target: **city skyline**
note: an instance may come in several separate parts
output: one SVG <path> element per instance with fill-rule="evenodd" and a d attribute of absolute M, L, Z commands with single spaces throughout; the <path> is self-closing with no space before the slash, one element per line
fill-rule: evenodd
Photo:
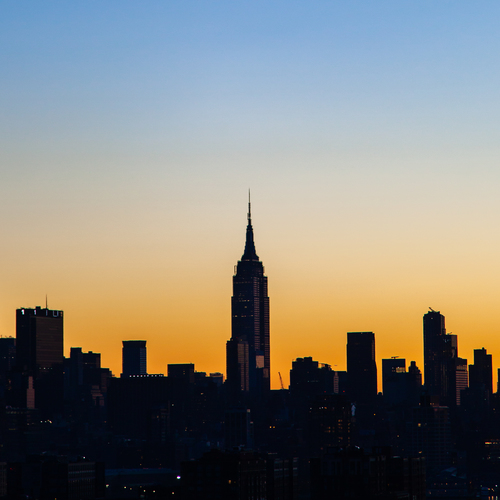
<path fill-rule="evenodd" d="M 342 371 L 346 366 L 346 332 L 375 332 L 379 387 L 381 359 L 399 355 L 423 370 L 422 317 L 431 307 L 446 316 L 447 331 L 459 337 L 459 356 L 472 362 L 474 349 L 486 348 L 496 370 L 500 365 L 499 325 L 500 237 L 496 229 L 500 203 L 497 193 L 500 182 L 498 124 L 500 113 L 497 19 L 500 7 L 490 0 L 478 6 L 465 2 L 358 2 L 344 5 L 255 2 L 239 6 L 225 1 L 215 5 L 152 1 L 146 6 L 127 1 L 67 6 L 54 2 L 20 4 L 9 0 L 0 5 L 1 80 L 0 149 L 1 242 L 0 335 L 15 335 L 15 309 L 46 304 L 65 313 L 65 357 L 73 346 L 102 353 L 102 365 L 120 374 L 122 340 L 148 340 L 148 372 L 165 374 L 167 363 L 194 363 L 198 371 L 225 371 L 225 343 L 231 335 L 231 278 L 244 241 L 246 190 L 251 187 L 255 237 L 269 280 L 272 389 L 280 388 L 278 371 L 287 385 L 292 359 L 308 356 Z"/>
<path fill-rule="evenodd" d="M 263 272 L 263 266 L 256 254 L 253 229 L 251 219 L 251 206 L 249 200 L 248 204 L 247 223 L 245 242 L 245 248 L 243 256 L 241 260 L 251 262 L 255 262 L 260 268 L 259 273 Z M 346 332 L 345 353 L 345 362 L 344 366 L 332 363 L 331 361 L 319 358 L 315 358 L 315 361 L 317 361 L 331 365 L 335 370 L 346 371 L 348 363 L 349 341 L 349 335 L 370 335 L 374 343 L 375 339 L 375 335 L 374 332 Z M 420 366 L 417 361 L 417 366 L 424 372 L 425 365 L 423 361 L 425 356 L 426 328 L 426 318 L 432 318 L 435 316 L 441 318 L 442 324 L 444 325 L 444 316 L 440 314 L 440 311 L 436 311 L 429 307 L 429 311 L 426 311 L 423 317 L 423 326 L 421 336 L 424 353 L 420 362 Z M 371 354 L 375 356 L 375 365 L 378 359 L 380 367 L 382 359 L 395 358 L 400 358 L 408 361 L 408 363 L 415 360 L 403 355 L 394 356 L 394 355 L 377 356 L 375 345 L 371 348 L 374 352 Z M 281 380 L 270 380 L 275 383 L 270 388 L 276 389 L 281 387 L 282 380 L 289 382 L 289 370 L 283 371 L 278 370 Z M 248 275 L 248 270 L 245 271 L 240 277 L 236 270 L 239 266 L 235 266 L 235 273 L 233 277 L 233 286 L 234 288 L 235 284 L 240 282 L 245 283 Z M 374 368 L 377 378 L 377 383 L 378 387 L 377 392 L 383 392 L 382 387 L 382 368 Z M 144 364 L 145 362 L 145 350 L 144 348 L 146 341 L 141 340 L 133 339 L 124 340 L 121 342 L 125 347 L 125 344 L 139 344 L 143 345 Z M 265 280 L 264 295 L 267 305 L 267 312 L 264 312 L 264 318 L 269 318 L 269 299 L 267 296 L 267 276 L 263 275 L 263 279 Z M 214 371 L 223 372 L 227 378 L 227 370 L 221 369 L 203 370 L 198 367 L 195 360 L 190 360 L 189 363 L 191 363 L 196 367 L 197 371 L 216 372 Z M 118 376 L 123 369 L 124 357 L 121 350 L 120 355 L 121 364 L 118 371 L 114 366 L 110 366 L 115 376 Z M 167 373 L 167 365 L 173 363 L 172 361 L 167 359 L 164 369 L 148 369 L 148 373 Z M 444 335 L 449 338 L 454 340 L 455 350 L 457 345 L 457 339 L 458 335 L 449 333 L 447 335 L 445 326 L 440 326 Z M 65 342 L 64 354 L 68 357 L 70 349 L 76 347 L 81 348 L 81 346 L 71 346 Z M 234 334 L 240 329 L 233 329 L 231 339 L 235 340 L 240 338 L 239 334 Z M 290 370 L 293 361 L 302 356 L 296 356 L 290 360 Z M 234 309 L 235 289 L 233 288 L 233 297 L 231 299 Z M 97 352 L 88 346 L 83 349 L 92 352 L 92 351 Z M 18 308 L 17 315 L 21 314 L 21 310 L 24 314 L 24 309 Z M 496 375 L 494 375 L 493 385 L 496 387 Z M 464 360 L 472 362 L 473 356 Z M 256 347 L 251 347 L 248 352 L 254 351 Z M 480 348 L 476 347 L 474 349 L 474 357 L 476 352 Z M 263 327 L 269 331 L 269 324 L 267 320 L 267 327 Z M 249 358 L 255 358 L 255 351 Z M 242 339 L 246 341 L 246 334 L 242 337 Z M 226 358 L 229 356 L 229 351 L 226 351 Z M 47 303 L 48 299 L 46 295 L 46 308 L 48 307 Z M 238 288 L 238 293 L 241 293 L 242 289 Z M 267 344 L 267 352 L 269 352 L 269 344 Z M 234 315 L 235 310 L 233 309 L 232 314 Z M 265 366 L 264 361 L 262 361 L 263 366 Z M 237 264 L 241 265 L 240 260 Z M 39 309 L 40 305 L 35 307 Z M 491 361 L 491 352 L 489 355 Z M 145 374 L 145 367 L 143 367 L 144 372 Z M 240 295 L 240 299 L 244 297 Z M 483 345 L 481 349 L 485 349 Z M 240 288 L 243 285 L 239 284 Z M 156 368 L 159 365 L 155 364 Z M 177 359 L 175 363 L 179 362 Z M 260 323 L 263 320 L 259 320 Z M 269 338 L 269 333 L 267 333 L 267 334 Z M 229 362 L 226 360 L 226 364 Z M 155 353 L 154 349 L 152 352 Z M 263 300 L 262 298 L 258 300 Z"/>

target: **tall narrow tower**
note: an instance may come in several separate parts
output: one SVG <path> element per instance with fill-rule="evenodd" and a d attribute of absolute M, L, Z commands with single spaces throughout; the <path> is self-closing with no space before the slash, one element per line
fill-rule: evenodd
<path fill-rule="evenodd" d="M 377 372 L 375 356 L 375 338 L 373 332 L 347 332 L 347 362 L 348 392 L 353 401 L 359 405 L 372 404 L 377 395 Z"/>
<path fill-rule="evenodd" d="M 232 336 L 227 345 L 227 370 L 228 384 L 232 393 L 249 392 L 251 396 L 258 396 L 264 395 L 270 390 L 270 349 L 268 284 L 263 265 L 256 253 L 251 218 L 251 205 L 249 196 L 245 250 L 241 259 L 235 267 L 235 274 L 233 278 L 232 315 Z"/>
<path fill-rule="evenodd" d="M 431 310 L 423 316 L 424 350 L 424 369 L 425 385 L 428 395 L 438 400 L 440 405 L 453 406 L 459 403 L 460 389 L 464 388 L 464 372 L 467 361 L 458 357 L 458 346 L 457 335 L 447 334 L 445 326 L 445 317 L 438 311 Z"/>

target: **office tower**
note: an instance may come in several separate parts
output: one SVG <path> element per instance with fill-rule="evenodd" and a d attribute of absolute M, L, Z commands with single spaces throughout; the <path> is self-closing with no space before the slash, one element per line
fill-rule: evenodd
<path fill-rule="evenodd" d="M 386 404 L 390 406 L 402 403 L 406 400 L 407 394 L 406 360 L 402 358 L 391 358 L 389 359 L 382 359 L 382 379 L 384 400 Z"/>
<path fill-rule="evenodd" d="M 416 366 L 416 362 L 411 360 L 410 367 L 408 368 L 408 372 L 410 380 L 410 386 L 413 387 L 418 388 L 419 393 L 422 385 L 422 377 L 420 369 Z"/>
<path fill-rule="evenodd" d="M 335 372 L 331 369 L 330 365 L 325 364 L 321 364 L 309 357 L 299 358 L 292 362 L 292 368 L 290 371 L 290 409 L 292 410 L 294 420 L 299 427 L 304 427 L 307 422 L 309 410 L 311 406 L 311 402 L 315 397 L 334 393 L 334 378 Z"/>
<path fill-rule="evenodd" d="M 348 385 L 348 396 L 357 404 L 363 404 L 372 403 L 377 394 L 377 371 L 375 357 L 375 340 L 373 332 L 347 332 L 347 363 Z"/>
<path fill-rule="evenodd" d="M 290 393 L 293 400 L 307 401 L 318 395 L 334 393 L 334 372 L 329 364 L 321 364 L 309 357 L 299 358 L 292 362 L 292 368 L 290 371 Z"/>
<path fill-rule="evenodd" d="M 445 322 L 445 317 L 438 311 L 429 311 L 423 318 L 424 346 L 424 367 L 425 385 L 429 395 L 433 396 L 439 394 L 439 390 L 441 383 L 441 373 L 440 366 L 442 347 L 442 337 L 446 335 Z"/>
<path fill-rule="evenodd" d="M 122 358 L 122 377 L 127 377 L 135 375 L 147 375 L 147 369 L 146 346 L 146 341 L 142 340 L 131 340 L 129 341 L 123 341 Z"/>
<path fill-rule="evenodd" d="M 227 375 L 230 392 L 245 390 L 245 378 L 248 371 L 248 389 L 251 396 L 263 396 L 270 390 L 270 356 L 268 284 L 263 265 L 256 253 L 251 218 L 251 207 L 249 202 L 248 211 L 245 249 L 242 257 L 236 267 L 236 272 L 233 278 L 232 315 L 232 335 L 227 347 Z M 248 370 L 242 364 L 247 362 L 245 356 L 245 341 L 248 345 Z"/>
<path fill-rule="evenodd" d="M 453 406 L 457 404 L 457 367 L 459 367 L 459 386 L 463 385 L 463 361 L 457 361 L 458 355 L 458 350 L 457 335 L 446 334 L 445 321 L 445 317 L 438 311 L 430 310 L 423 318 L 424 342 L 424 367 L 425 385 L 430 398 L 442 405 Z"/>
<path fill-rule="evenodd" d="M 484 413 L 490 405 L 493 385 L 492 380 L 492 355 L 487 353 L 486 349 L 474 349 L 474 364 L 469 365 L 469 389 L 463 393 L 464 406 L 469 414 L 469 417 L 479 421 L 484 417 Z"/>
<path fill-rule="evenodd" d="M 474 364 L 469 366 L 469 380 L 471 388 L 481 385 L 488 391 L 491 396 L 493 387 L 492 376 L 492 355 L 487 353 L 487 349 L 483 348 L 474 350 Z"/>
<path fill-rule="evenodd" d="M 412 360 L 407 372 L 405 359 L 400 358 L 382 359 L 382 376 L 384 401 L 386 405 L 391 406 L 397 405 L 414 406 L 418 405 L 420 400 L 422 383 L 422 378 L 420 370 L 416 365 L 415 361 Z"/>
<path fill-rule="evenodd" d="M 62 411 L 63 395 L 63 311 L 44 309 L 38 306 L 34 309 L 24 308 L 16 310 L 16 370 L 20 373 L 24 380 L 23 384 L 26 391 L 26 407 L 32 406 L 33 391 L 34 389 L 35 407 L 41 410 L 43 415 L 48 418 Z"/>
<path fill-rule="evenodd" d="M 408 386 L 407 385 L 408 395 L 408 401 L 409 405 L 413 406 L 417 406 L 419 404 L 420 398 L 422 391 L 422 375 L 420 369 L 416 365 L 416 361 L 411 361 L 407 374 Z"/>
<path fill-rule="evenodd" d="M 63 311 L 44 309 L 38 306 L 34 309 L 25 308 L 16 310 L 16 363 L 18 367 L 36 377 L 48 372 L 55 366 L 63 364 Z"/>

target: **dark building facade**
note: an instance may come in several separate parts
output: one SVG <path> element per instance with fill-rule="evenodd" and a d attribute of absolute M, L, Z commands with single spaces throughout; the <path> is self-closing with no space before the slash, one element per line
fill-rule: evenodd
<path fill-rule="evenodd" d="M 446 334 L 445 317 L 438 311 L 431 310 L 423 316 L 424 348 L 424 373 L 426 390 L 433 401 L 446 406 L 460 405 L 460 392 L 466 387 L 467 369 L 467 360 L 458 358 L 458 346 L 457 335 Z"/>
<path fill-rule="evenodd" d="M 292 368 L 290 371 L 290 390 L 291 394 L 294 399 L 307 400 L 312 398 L 318 395 L 334 393 L 334 377 L 335 373 L 328 364 L 321 364 L 309 357 L 298 358 L 292 362 Z"/>
<path fill-rule="evenodd" d="M 382 359 L 382 382 L 384 399 L 389 406 L 401 403 L 406 397 L 406 387 L 407 383 L 406 370 L 406 360 L 403 358 L 392 358 L 388 359 Z"/>
<path fill-rule="evenodd" d="M 224 452 L 215 449 L 206 453 L 199 459 L 195 461 L 183 462 L 181 466 L 181 485 L 183 498 L 193 500 L 207 500 L 211 499 L 230 500 L 259 500 L 267 498 L 266 485 L 267 465 L 265 457 L 252 452 L 244 452 L 238 451 Z"/>
<path fill-rule="evenodd" d="M 36 377 L 51 370 L 56 365 L 62 365 L 63 361 L 63 312 L 36 307 L 35 309 L 24 308 L 16 310 L 16 364 L 20 368 L 31 375 Z"/>
<path fill-rule="evenodd" d="M 308 440 L 310 456 L 320 456 L 327 452 L 328 448 L 333 447 L 345 447 L 351 444 L 351 437 L 353 420 L 351 404 L 346 396 L 335 394 L 317 396 L 309 405 L 308 424 Z"/>
<path fill-rule="evenodd" d="M 147 375 L 147 361 L 146 340 L 130 340 L 128 341 L 123 341 L 122 358 L 122 376 L 126 377 L 133 375 Z"/>
<path fill-rule="evenodd" d="M 51 310 L 47 308 L 36 307 L 35 309 L 23 308 L 16 310 L 16 369 L 20 383 L 21 392 L 27 396 L 18 399 L 21 407 L 33 407 L 33 394 L 35 407 L 42 410 L 43 415 L 47 417 L 62 411 L 63 399 L 63 311 Z"/>
<path fill-rule="evenodd" d="M 492 359 L 492 354 L 487 354 L 487 350 L 483 347 L 482 349 L 474 349 L 474 364 L 469 366 L 469 384 L 472 388 L 481 385 L 488 392 L 490 397 L 493 392 L 493 382 Z"/>
<path fill-rule="evenodd" d="M 245 249 L 243 255 L 236 267 L 236 272 L 233 278 L 232 317 L 232 335 L 227 347 L 227 381 L 230 392 L 245 392 L 248 386 L 248 391 L 252 396 L 261 396 L 267 394 L 270 389 L 270 344 L 268 284 L 263 265 L 256 253 L 251 218 L 251 210 L 249 202 Z M 248 372 L 248 385 L 246 380 Z"/>
<path fill-rule="evenodd" d="M 377 371 L 375 357 L 375 338 L 373 332 L 347 332 L 347 363 L 348 385 L 348 393 L 353 402 L 360 404 L 372 403 L 377 394 Z"/>
<path fill-rule="evenodd" d="M 382 452 L 375 450 L 368 455 L 363 449 L 356 447 L 345 447 L 343 448 L 332 448 L 320 458 L 311 458 L 311 497 L 315 500 L 347 499 L 351 500 L 380 499 L 402 499 L 425 500 L 425 459 L 421 457 L 417 458 L 404 458 L 391 456 L 389 450 Z"/>

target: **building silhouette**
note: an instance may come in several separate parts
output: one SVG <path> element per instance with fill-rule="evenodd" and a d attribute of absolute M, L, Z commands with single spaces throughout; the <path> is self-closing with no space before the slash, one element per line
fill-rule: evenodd
<path fill-rule="evenodd" d="M 375 338 L 373 332 L 347 332 L 347 363 L 348 385 L 348 394 L 352 401 L 358 404 L 367 404 L 372 403 L 377 394 L 377 371 L 375 357 Z"/>
<path fill-rule="evenodd" d="M 384 399 L 387 405 L 391 406 L 405 401 L 407 392 L 407 384 L 406 361 L 404 358 L 394 357 L 396 358 L 382 359 L 382 382 Z"/>
<path fill-rule="evenodd" d="M 179 364 L 167 364 L 167 371 L 169 379 L 175 379 L 187 384 L 195 384 L 195 365 L 192 363 L 181 363 Z"/>
<path fill-rule="evenodd" d="M 134 375 L 147 375 L 147 362 L 146 341 L 142 340 L 130 340 L 128 341 L 123 341 L 122 356 L 122 376 L 126 377 Z"/>
<path fill-rule="evenodd" d="M 15 399 L 24 407 L 33 407 L 33 395 L 34 397 L 34 406 L 42 411 L 43 416 L 49 417 L 62 411 L 63 401 L 63 311 L 52 310 L 38 306 L 34 309 L 24 308 L 16 309 L 16 369 L 20 392 L 23 396 Z"/>
<path fill-rule="evenodd" d="M 487 354 L 487 350 L 483 347 L 482 349 L 474 349 L 474 364 L 469 366 L 469 381 L 471 388 L 481 385 L 487 390 L 490 396 L 493 392 L 492 358 L 492 354 Z"/>
<path fill-rule="evenodd" d="M 230 395 L 248 391 L 252 397 L 259 397 L 268 393 L 270 389 L 270 356 L 269 311 L 268 284 L 263 265 L 256 253 L 251 218 L 251 206 L 249 201 L 248 211 L 245 249 L 242 258 L 237 264 L 233 278 L 232 315 L 232 332 L 231 339 L 227 344 L 227 381 Z M 248 384 L 245 380 L 248 373 Z"/>
<path fill-rule="evenodd" d="M 426 391 L 433 401 L 442 405 L 449 406 L 460 405 L 460 392 L 467 387 L 467 360 L 458 357 L 458 336 L 446 333 L 445 322 L 445 317 L 438 311 L 431 310 L 423 316 L 424 348 L 424 374 Z"/>
<path fill-rule="evenodd" d="M 332 370 L 330 365 L 314 361 L 312 357 L 306 357 L 302 358 L 298 358 L 292 362 L 292 368 L 290 371 L 290 393 L 294 399 L 308 400 L 318 395 L 334 393 L 334 376 L 335 372 Z"/>
<path fill-rule="evenodd" d="M 16 310 L 16 365 L 30 375 L 37 377 L 48 372 L 56 365 L 62 365 L 63 361 L 63 311 L 44 309 L 38 306 L 34 309 L 24 308 Z"/>
<path fill-rule="evenodd" d="M 446 335 L 445 318 L 440 312 L 431 310 L 423 316 L 424 354 L 424 373 L 426 390 L 431 397 L 439 398 L 446 394 L 448 371 L 447 367 L 444 361 L 444 351 Z M 452 342 L 446 342 L 450 356 L 452 355 Z"/>
<path fill-rule="evenodd" d="M 415 406 L 419 404 L 421 393 L 422 379 L 420 370 L 416 365 L 415 361 L 411 361 L 408 371 L 406 371 L 406 361 L 404 358 L 395 357 L 388 359 L 382 359 L 382 371 L 383 393 L 385 404 L 390 407 L 399 405 L 410 406 Z"/>

